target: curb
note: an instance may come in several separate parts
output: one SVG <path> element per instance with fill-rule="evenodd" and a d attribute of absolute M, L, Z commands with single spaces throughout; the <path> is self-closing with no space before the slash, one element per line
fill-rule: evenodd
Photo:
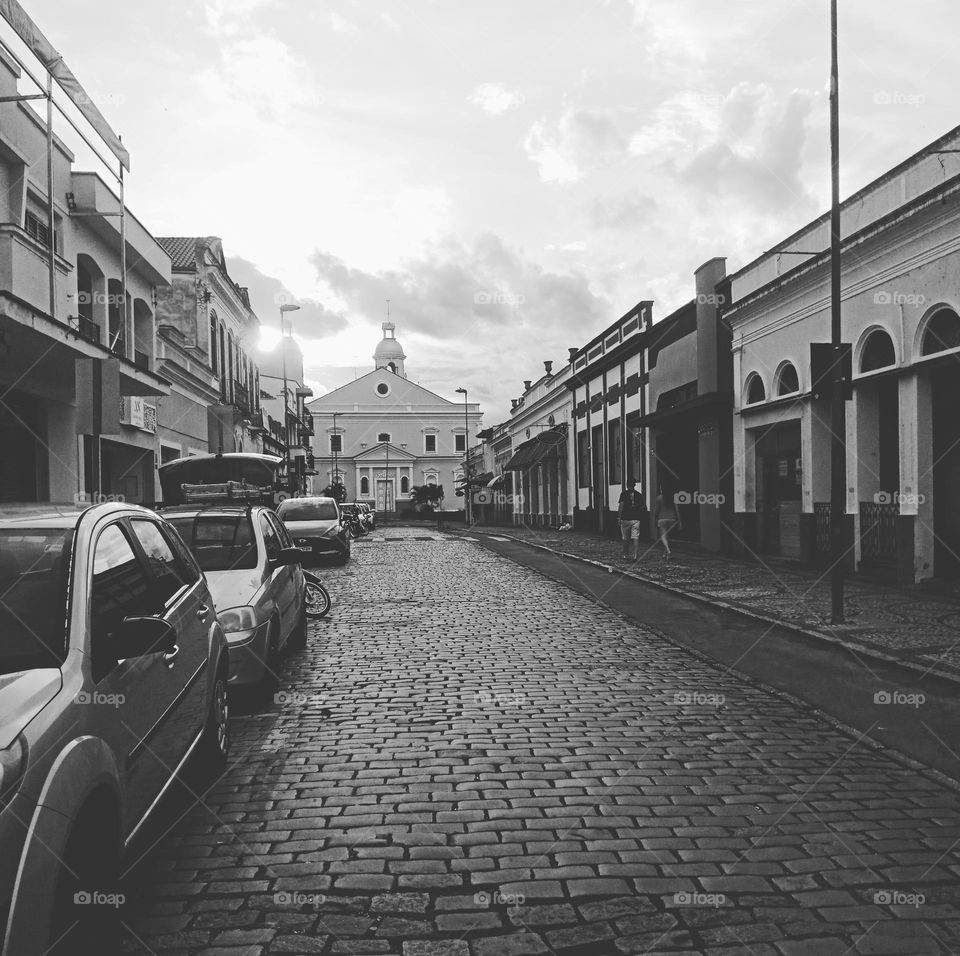
<path fill-rule="evenodd" d="M 465 528 L 461 529 L 443 529 L 447 533 L 460 535 L 473 534 L 506 538 L 517 543 L 561 557 L 587 564 L 667 592 L 764 623 L 779 627 L 805 637 L 832 644 L 862 656 L 896 665 L 924 676 L 932 675 L 951 682 L 960 684 L 960 672 L 944 669 L 934 666 L 925 666 L 900 658 L 869 645 L 865 645 L 836 635 L 816 630 L 699 593 L 663 583 L 639 573 L 620 568 L 601 561 L 534 543 L 506 532 L 491 532 Z"/>

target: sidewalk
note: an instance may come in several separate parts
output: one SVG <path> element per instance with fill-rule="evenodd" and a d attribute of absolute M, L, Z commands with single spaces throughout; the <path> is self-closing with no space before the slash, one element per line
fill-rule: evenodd
<path fill-rule="evenodd" d="M 641 540 L 638 562 L 623 561 L 620 542 L 585 533 L 516 527 L 477 526 L 469 528 L 445 529 L 463 534 L 484 534 L 517 540 L 567 557 L 611 567 L 614 571 L 717 606 L 727 608 L 824 640 L 842 644 L 857 653 L 899 662 L 922 673 L 934 673 L 960 682 L 960 603 L 912 589 L 900 589 L 849 578 L 845 581 L 845 625 L 830 624 L 830 577 L 782 566 L 750 563 L 700 552 L 675 549 L 672 560 L 664 561 L 659 548 Z"/>

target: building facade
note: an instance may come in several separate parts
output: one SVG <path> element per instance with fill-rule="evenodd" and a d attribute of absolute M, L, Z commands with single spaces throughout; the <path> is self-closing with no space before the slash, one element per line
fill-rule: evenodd
<path fill-rule="evenodd" d="M 568 383 L 572 375 L 572 367 L 567 362 L 554 374 L 552 360 L 544 363 L 544 374 L 536 381 L 525 381 L 522 396 L 512 402 L 509 430 L 513 455 L 500 467 L 511 476 L 509 496 L 515 523 L 533 527 L 557 527 L 572 520 L 574 498 L 571 494 L 571 477 L 574 473 L 572 430 L 573 399 Z"/>
<path fill-rule="evenodd" d="M 566 383 L 572 399 L 572 439 L 574 462 L 572 489 L 574 528 L 613 534 L 618 533 L 617 515 L 618 503 L 626 481 L 635 480 L 648 501 L 652 501 L 648 478 L 650 470 L 649 455 L 641 420 L 646 411 L 646 393 L 645 336 L 652 326 L 652 302 L 645 299 L 581 348 L 570 350 L 571 373 Z"/>
<path fill-rule="evenodd" d="M 158 423 L 159 456 L 161 463 L 199 452 L 262 452 L 263 421 L 260 400 L 260 374 L 256 359 L 260 322 L 251 308 L 248 293 L 231 279 L 227 270 L 221 238 L 211 237 L 160 237 L 158 241 L 171 259 L 172 283 L 157 291 L 157 320 L 162 369 L 173 384 L 170 395 L 161 402 Z"/>
<path fill-rule="evenodd" d="M 312 458 L 312 444 L 314 433 L 313 418 L 305 405 L 314 392 L 304 383 L 303 354 L 295 339 L 289 334 L 283 334 L 276 348 L 260 353 L 259 359 L 264 432 L 262 439 L 265 452 L 278 455 L 285 460 L 279 475 L 285 486 L 292 494 L 304 494 L 313 485 L 311 480 L 315 473 Z"/>
<path fill-rule="evenodd" d="M 375 368 L 367 374 L 310 402 L 307 409 L 313 416 L 313 450 L 317 475 L 311 480 L 314 494 L 339 479 L 346 488 L 347 500 L 369 501 L 380 513 L 410 510 L 410 491 L 414 486 L 432 484 L 444 487 L 444 510 L 464 510 L 466 496 L 457 497 L 454 490 L 463 480 L 468 436 L 474 439 L 482 426 L 478 403 L 454 403 L 407 379 L 403 351 L 395 337 L 394 324 L 383 323 L 383 337 L 374 354 Z"/>
<path fill-rule="evenodd" d="M 957 128 L 853 195 L 842 204 L 842 337 L 851 349 L 846 414 L 846 530 L 848 566 L 908 583 L 934 578 L 955 581 L 960 575 L 960 300 L 957 278 L 960 273 L 960 132 Z M 730 302 L 723 315 L 733 329 L 735 504 L 743 535 L 755 551 L 824 565 L 829 553 L 831 440 L 829 390 L 820 380 L 810 346 L 830 342 L 830 223 L 825 214 L 776 246 L 802 255 L 765 254 L 730 277 Z"/>
<path fill-rule="evenodd" d="M 169 393 L 169 383 L 158 373 L 154 330 L 155 290 L 170 280 L 170 260 L 146 229 L 126 212 L 126 274 L 124 279 L 119 198 L 96 173 L 74 170 L 74 155 L 57 136 L 50 137 L 52 182 L 47 179 L 47 127 L 30 105 L 17 99 L 22 71 L 6 53 L 0 50 L 0 125 L 4 133 L 0 156 L 0 310 L 0 501 L 71 501 L 82 495 L 111 494 L 146 503 L 155 500 L 155 461 L 156 399 Z"/>

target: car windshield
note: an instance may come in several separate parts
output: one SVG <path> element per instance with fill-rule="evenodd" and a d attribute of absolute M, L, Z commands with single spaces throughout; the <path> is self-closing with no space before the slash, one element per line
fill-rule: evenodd
<path fill-rule="evenodd" d="M 188 516 L 167 516 L 197 559 L 203 571 L 208 572 L 245 569 L 254 569 L 257 565 L 257 548 L 250 517 L 246 514 L 232 514 L 224 515 L 200 513 Z"/>
<path fill-rule="evenodd" d="M 283 502 L 278 510 L 279 517 L 285 522 L 294 521 L 313 521 L 336 520 L 338 516 L 336 504 L 332 501 L 301 501 L 289 499 Z"/>
<path fill-rule="evenodd" d="M 69 571 L 73 529 L 53 528 L 0 529 L 0 674 L 45 667 L 59 667 L 63 662 L 66 650 L 67 578 Z"/>

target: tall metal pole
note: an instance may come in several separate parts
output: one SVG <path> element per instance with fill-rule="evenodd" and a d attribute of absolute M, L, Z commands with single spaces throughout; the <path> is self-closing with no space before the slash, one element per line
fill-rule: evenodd
<path fill-rule="evenodd" d="M 290 303 L 282 303 L 280 307 L 281 329 L 281 350 L 284 403 L 284 459 L 287 472 L 287 481 L 288 491 L 292 496 L 294 492 L 294 477 L 290 453 L 288 383 L 287 379 L 286 358 L 287 345 L 285 336 L 284 313 L 299 310 L 301 306 Z"/>
<path fill-rule="evenodd" d="M 334 467 L 333 486 L 339 485 L 338 451 L 337 444 L 337 429 L 336 422 L 338 413 L 333 412 L 333 441 L 332 441 L 334 460 Z"/>
<path fill-rule="evenodd" d="M 471 521 L 471 507 L 469 477 L 469 437 L 468 414 L 468 392 L 466 388 L 459 388 L 455 390 L 464 395 L 465 444 L 464 459 L 464 479 L 465 517 L 466 524 L 469 528 Z"/>
<path fill-rule="evenodd" d="M 56 320 L 56 289 L 55 266 L 55 247 L 56 243 L 54 201 L 53 120 L 53 79 L 48 67 L 46 93 L 47 109 L 46 113 L 47 131 L 47 185 L 48 189 L 47 206 L 49 241 L 48 257 L 49 303 L 49 313 L 52 319 Z"/>
<path fill-rule="evenodd" d="M 841 257 L 839 175 L 839 112 L 837 0 L 831 0 L 831 54 L 830 123 L 832 201 L 831 210 L 831 335 L 832 352 L 831 411 L 831 613 L 832 623 L 839 624 L 844 622 L 844 595 L 843 591 L 844 531 L 846 504 L 846 435 L 841 316 Z"/>

